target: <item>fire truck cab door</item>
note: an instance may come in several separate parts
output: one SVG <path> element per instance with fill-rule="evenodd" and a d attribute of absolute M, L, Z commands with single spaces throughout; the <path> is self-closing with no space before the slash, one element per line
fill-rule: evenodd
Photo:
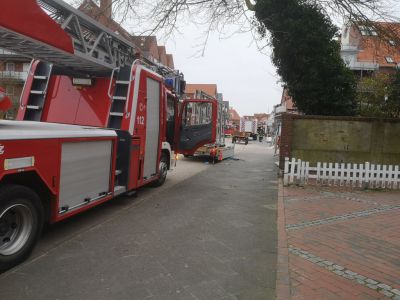
<path fill-rule="evenodd" d="M 176 146 L 175 148 L 176 152 L 186 155 L 192 155 L 200 147 L 206 144 L 214 143 L 216 138 L 217 108 L 218 110 L 217 100 L 185 100 L 182 104 L 179 116 L 176 138 Z"/>

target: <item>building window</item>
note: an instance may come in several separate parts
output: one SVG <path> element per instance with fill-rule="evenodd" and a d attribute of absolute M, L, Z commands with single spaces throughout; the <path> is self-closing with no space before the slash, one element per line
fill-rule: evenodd
<path fill-rule="evenodd" d="M 389 44 L 392 46 L 395 46 L 396 44 L 394 40 L 389 40 Z"/>
<path fill-rule="evenodd" d="M 182 121 L 183 125 L 187 127 L 192 126 L 203 125 L 210 124 L 212 120 L 212 103 L 190 102 L 186 105 Z"/>
<path fill-rule="evenodd" d="M 30 63 L 24 63 L 23 66 L 23 72 L 28 72 L 30 68 Z"/>
<path fill-rule="evenodd" d="M 7 62 L 6 65 L 6 71 L 15 71 L 15 64 L 13 63 Z"/>
<path fill-rule="evenodd" d="M 376 36 L 378 35 L 376 31 L 372 28 L 367 26 L 359 26 L 359 29 L 362 35 L 365 36 Z"/>
<path fill-rule="evenodd" d="M 6 94 L 11 97 L 14 95 L 14 86 L 6 86 Z"/>
<path fill-rule="evenodd" d="M 385 57 L 385 58 L 388 63 L 394 63 L 394 61 L 392 57 L 388 56 Z"/>

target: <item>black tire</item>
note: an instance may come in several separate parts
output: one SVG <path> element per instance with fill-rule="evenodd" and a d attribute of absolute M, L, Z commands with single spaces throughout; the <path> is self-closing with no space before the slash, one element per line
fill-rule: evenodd
<path fill-rule="evenodd" d="M 232 138 L 232 144 L 235 144 L 236 142 L 236 138 Z"/>
<path fill-rule="evenodd" d="M 168 171 L 168 156 L 163 154 L 160 161 L 159 170 L 160 171 L 159 178 L 153 182 L 151 184 L 152 187 L 159 187 L 163 185 L 165 183 Z"/>
<path fill-rule="evenodd" d="M 44 220 L 44 211 L 38 195 L 30 189 L 23 186 L 15 185 L 5 185 L 0 187 L 0 273 L 9 269 L 25 260 L 31 253 L 42 231 Z"/>

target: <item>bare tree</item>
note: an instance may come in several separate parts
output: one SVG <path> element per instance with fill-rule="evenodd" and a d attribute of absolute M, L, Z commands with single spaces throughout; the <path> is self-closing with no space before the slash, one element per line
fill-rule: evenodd
<path fill-rule="evenodd" d="M 257 0 L 157 0 L 153 1 L 149 0 L 113 0 L 113 6 L 121 18 L 126 18 L 130 14 L 137 16 L 145 17 L 153 24 L 150 30 L 155 31 L 162 29 L 171 31 L 170 30 L 176 29 L 177 22 L 181 16 L 186 16 L 193 19 L 193 21 L 211 24 L 216 27 L 222 24 L 226 24 L 233 23 L 242 18 L 246 11 L 255 11 Z M 328 15 L 346 16 L 354 20 L 361 21 L 371 21 L 392 19 L 390 13 L 390 8 L 395 1 L 391 0 L 298 0 L 301 2 L 308 2 L 318 4 Z M 70 0 L 76 3 L 82 2 L 84 0 Z M 147 16 L 142 16 L 144 12 Z"/>
<path fill-rule="evenodd" d="M 255 19 L 252 12 L 257 8 L 257 0 L 112 0 L 113 11 L 117 22 L 135 24 L 136 28 L 141 27 L 140 31 L 134 30 L 133 34 L 149 35 L 157 33 L 165 37 L 179 31 L 188 21 L 201 26 L 205 44 L 211 31 L 217 31 L 221 32 L 229 25 L 235 25 L 238 32 L 255 30 L 258 20 Z M 325 14 L 336 19 L 341 17 L 371 27 L 385 38 L 400 41 L 399 34 L 389 26 L 382 26 L 375 21 L 393 22 L 399 20 L 389 10 L 397 0 L 298 0 L 302 2 L 307 2 L 317 4 Z M 87 0 L 66 0 L 75 4 L 79 4 Z M 100 0 L 93 0 L 99 3 Z"/>

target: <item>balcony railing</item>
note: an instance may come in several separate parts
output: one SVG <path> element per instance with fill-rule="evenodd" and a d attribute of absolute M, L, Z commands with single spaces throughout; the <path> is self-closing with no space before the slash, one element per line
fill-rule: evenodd
<path fill-rule="evenodd" d="M 281 105 L 281 106 L 276 107 L 275 113 L 278 114 L 285 113 L 287 111 L 286 107 Z"/>
<path fill-rule="evenodd" d="M 0 48 L 0 55 L 19 55 L 15 53 L 7 50 L 3 49 Z"/>
<path fill-rule="evenodd" d="M 358 46 L 345 45 L 341 45 L 341 51 L 344 52 L 350 51 L 351 52 L 358 52 L 359 50 Z"/>
<path fill-rule="evenodd" d="M 379 65 L 378 63 L 370 62 L 353 62 L 355 61 L 348 63 L 348 67 L 352 70 L 366 70 L 374 71 L 379 69 Z"/>
<path fill-rule="evenodd" d="M 0 79 L 7 80 L 17 80 L 24 81 L 27 79 L 28 73 L 28 72 L 7 71 L 6 71 L 0 71 Z"/>

